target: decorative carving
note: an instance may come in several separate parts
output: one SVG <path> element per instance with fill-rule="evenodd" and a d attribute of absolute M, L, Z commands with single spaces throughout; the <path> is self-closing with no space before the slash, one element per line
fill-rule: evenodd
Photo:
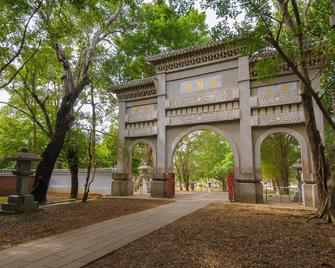
<path fill-rule="evenodd" d="M 141 97 L 150 96 L 155 96 L 157 93 L 156 84 L 157 78 L 155 77 L 148 77 L 150 78 L 146 78 L 123 83 L 111 86 L 108 91 L 110 91 L 117 94 L 118 101 L 119 100 L 132 99 Z"/>
<path fill-rule="evenodd" d="M 133 122 L 148 121 L 157 119 L 157 112 L 155 111 L 151 111 L 153 112 L 146 112 L 135 114 L 129 114 L 127 119 L 126 122 Z"/>
<path fill-rule="evenodd" d="M 258 96 L 256 97 L 257 99 L 257 106 L 259 107 L 263 107 L 276 105 L 283 104 L 296 103 L 301 102 L 301 98 L 300 96 L 298 87 L 296 82 L 292 82 L 294 83 L 287 83 L 278 85 L 262 87 L 258 88 L 257 91 Z"/>
<path fill-rule="evenodd" d="M 225 90 L 219 89 L 215 89 L 213 90 L 207 90 L 203 92 L 199 92 L 191 94 L 185 94 L 173 99 L 170 99 L 169 104 L 169 108 L 175 108 L 191 106 L 196 105 L 200 105 L 210 103 L 216 103 L 223 102 L 227 100 L 227 94 Z"/>
<path fill-rule="evenodd" d="M 239 109 L 235 109 L 233 110 L 225 111 L 211 112 L 199 114 L 183 115 L 178 116 L 174 117 L 170 117 L 167 121 L 168 125 L 177 125 L 194 124 L 208 122 L 212 122 L 225 121 L 239 119 L 240 117 L 240 113 Z"/>
<path fill-rule="evenodd" d="M 291 112 L 279 114 L 267 115 L 257 115 L 252 117 L 252 124 L 255 126 L 267 126 L 272 125 L 291 124 L 300 123 L 304 122 L 304 116 L 303 111 L 298 111 L 296 112 Z"/>
<path fill-rule="evenodd" d="M 117 95 L 118 100 L 132 99 L 142 97 L 156 96 L 157 92 L 156 86 L 154 85 L 151 86 L 143 87 L 129 89 L 127 90 L 120 91 Z"/>
<path fill-rule="evenodd" d="M 165 52 L 148 58 L 148 62 L 152 63 L 155 67 L 156 71 L 159 72 L 167 71 L 200 64 L 237 56 L 240 54 L 241 49 L 242 45 L 238 39 L 230 41 L 220 41 L 177 50 Z"/>

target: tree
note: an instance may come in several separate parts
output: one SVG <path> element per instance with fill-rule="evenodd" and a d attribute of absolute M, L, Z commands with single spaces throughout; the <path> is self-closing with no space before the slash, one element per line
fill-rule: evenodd
<path fill-rule="evenodd" d="M 88 72 L 98 45 L 102 40 L 108 36 L 110 28 L 118 16 L 121 10 L 121 6 L 117 7 L 116 11 L 108 15 L 106 21 L 98 28 L 94 27 L 96 23 L 96 17 L 91 15 L 90 17 L 85 17 L 85 6 L 79 10 L 80 17 L 79 20 L 86 20 L 90 18 L 93 22 L 91 29 L 87 29 L 89 38 L 87 43 L 81 44 L 78 51 L 79 58 L 75 67 L 73 68 L 68 56 L 63 48 L 57 35 L 54 31 L 59 27 L 58 23 L 62 24 L 63 20 L 70 14 L 62 14 L 64 6 L 60 4 L 53 6 L 48 6 L 40 12 L 43 25 L 49 37 L 52 47 L 55 51 L 58 60 L 62 67 L 62 90 L 63 96 L 57 114 L 53 135 L 50 142 L 47 146 L 42 154 L 42 160 L 39 164 L 36 170 L 34 188 L 32 193 L 37 201 L 41 202 L 45 202 L 50 179 L 55 163 L 63 146 L 65 139 L 67 133 L 71 127 L 74 119 L 73 112 L 78 97 L 90 81 Z M 63 16 L 59 22 L 55 17 L 56 12 Z M 71 4 L 67 8 L 73 8 Z M 81 8 L 76 5 L 76 9 Z M 110 9 L 110 5 L 106 5 Z"/>
<path fill-rule="evenodd" d="M 19 72 L 24 66 L 36 53 L 39 47 L 38 42 L 32 44 L 31 42 L 27 45 L 27 41 L 34 37 L 37 31 L 36 27 L 31 27 L 36 16 L 42 6 L 42 1 L 35 1 L 33 4 L 26 1 L 19 0 L 14 3 L 11 1 L 0 1 L 1 6 L 0 17 L 1 24 L 0 31 L 0 89 L 1 89 L 7 86 L 15 79 Z"/>
<path fill-rule="evenodd" d="M 266 138 L 262 144 L 261 149 L 262 167 L 262 179 L 265 180 L 272 181 L 274 187 L 287 187 L 289 186 L 289 179 L 291 175 L 294 175 L 294 168 L 292 168 L 293 164 L 297 162 L 300 157 L 300 153 L 299 146 L 296 140 L 291 136 L 285 133 L 275 133 Z M 287 188 L 283 189 L 286 194 L 288 193 L 288 189 Z"/>
<path fill-rule="evenodd" d="M 208 32 L 205 20 L 205 13 L 200 13 L 194 9 L 191 5 L 183 5 L 184 1 L 171 1 L 170 6 L 163 1 L 155 1 L 157 2 L 138 5 L 130 10 L 126 17 L 121 18 L 123 27 L 126 31 L 121 35 L 116 36 L 113 40 L 116 52 L 115 57 L 110 58 L 106 63 L 105 68 L 110 68 L 110 73 L 114 74 L 114 80 L 119 82 L 153 76 L 155 73 L 153 66 L 146 62 L 147 57 L 161 52 L 165 50 L 181 48 L 209 41 Z M 180 10 L 179 4 L 183 7 Z"/>
<path fill-rule="evenodd" d="M 84 192 L 82 200 L 82 202 L 86 202 L 88 198 L 90 189 L 90 185 L 93 183 L 95 175 L 96 169 L 96 126 L 97 122 L 96 109 L 96 104 L 94 96 L 94 89 L 95 88 L 91 87 L 90 98 L 90 103 L 92 111 L 91 126 L 91 128 L 89 132 L 88 151 L 88 158 L 87 173 L 85 181 Z M 91 170 L 93 167 L 93 173 L 91 176 Z"/>
<path fill-rule="evenodd" d="M 132 173 L 135 177 L 139 175 L 139 167 L 144 165 L 147 166 L 153 166 L 153 160 L 152 149 L 150 145 L 142 143 L 138 143 L 133 149 L 131 153 L 131 165 Z"/>
<path fill-rule="evenodd" d="M 190 180 L 191 176 L 191 171 L 197 169 L 196 163 L 191 159 L 192 155 L 200 146 L 199 139 L 198 139 L 199 132 L 193 132 L 183 138 L 178 144 L 175 150 L 174 157 L 174 168 L 176 172 L 177 179 L 179 179 L 180 183 L 184 184 L 186 191 L 189 191 Z"/>
<path fill-rule="evenodd" d="M 226 176 L 234 171 L 234 158 L 233 153 L 228 143 L 220 134 L 210 131 L 198 131 L 191 133 L 183 138 L 178 144 L 175 151 L 174 160 L 174 167 L 176 172 L 176 176 L 180 183 L 185 185 L 186 190 L 188 191 L 190 180 L 198 181 L 207 180 L 213 178 L 220 181 L 224 187 Z"/>
<path fill-rule="evenodd" d="M 321 137 L 317 127 L 314 114 L 313 101 L 314 100 L 322 112 L 329 125 L 335 130 L 335 123 L 323 103 L 321 98 L 314 89 L 312 83 L 313 78 L 309 71 L 308 61 L 311 55 L 316 53 L 320 53 L 324 55 L 325 64 L 322 69 L 334 58 L 334 33 L 330 33 L 330 26 L 326 27 L 324 21 L 329 19 L 330 12 L 332 9 L 329 1 L 320 0 L 314 1 L 278 0 L 273 2 L 269 1 L 251 1 L 247 0 L 235 1 L 227 0 L 223 1 L 215 0 L 207 0 L 205 6 L 214 8 L 218 16 L 224 18 L 235 18 L 243 11 L 245 14 L 245 20 L 240 23 L 236 23 L 236 30 L 240 35 L 249 37 L 245 44 L 252 44 L 247 48 L 253 51 L 257 50 L 270 51 L 274 49 L 277 53 L 277 58 L 268 60 L 267 63 L 278 59 L 286 64 L 300 80 L 302 101 L 305 118 L 305 126 L 312 154 L 313 165 L 317 173 L 317 184 L 319 197 L 317 217 L 321 218 L 328 222 L 335 222 L 335 204 L 329 201 L 335 200 L 335 183 L 332 179 L 325 149 L 321 141 Z M 251 40 L 250 33 L 254 36 Z M 274 72 L 273 68 L 267 68 Z M 325 12 L 320 14 L 320 10 Z M 323 28 L 320 32 L 321 25 Z"/>
<path fill-rule="evenodd" d="M 223 192 L 224 191 L 226 191 L 227 185 L 227 176 L 230 174 L 234 172 L 235 165 L 234 162 L 234 156 L 232 151 L 228 150 L 225 154 L 223 160 L 219 162 L 217 162 L 213 168 L 212 172 L 210 174 L 216 179 L 221 182 Z"/>

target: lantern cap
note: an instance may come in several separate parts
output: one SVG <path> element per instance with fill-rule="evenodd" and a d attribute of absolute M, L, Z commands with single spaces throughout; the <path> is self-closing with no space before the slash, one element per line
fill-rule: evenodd
<path fill-rule="evenodd" d="M 297 160 L 298 161 L 291 166 L 294 168 L 298 168 L 296 169 L 301 168 L 302 168 L 301 161 L 299 160 L 301 159 Z"/>
<path fill-rule="evenodd" d="M 29 152 L 29 149 L 25 147 L 24 146 L 21 150 L 21 152 L 16 153 L 7 157 L 7 160 L 14 161 L 22 160 L 25 161 L 41 161 L 42 159 L 37 155 Z"/>

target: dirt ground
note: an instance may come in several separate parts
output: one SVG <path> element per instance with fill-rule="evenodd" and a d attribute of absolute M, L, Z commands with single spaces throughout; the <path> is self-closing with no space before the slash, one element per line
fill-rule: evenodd
<path fill-rule="evenodd" d="M 44 207 L 40 210 L 34 213 L 17 215 L 0 215 L 0 249 L 7 248 L 16 244 L 64 232 L 73 229 L 82 227 L 99 222 L 133 213 L 171 202 L 167 200 L 148 200 L 130 199 L 102 198 L 83 203 L 79 202 L 62 205 Z"/>
<path fill-rule="evenodd" d="M 330 241 L 335 239 L 335 226 L 322 224 L 315 221 L 306 222 L 308 212 L 294 210 L 286 211 L 276 208 L 266 208 L 262 207 L 220 204 L 212 204 L 207 207 L 187 216 L 152 233 L 96 261 L 88 266 L 92 268 L 105 267 L 146 267 L 227 267 L 231 268 L 238 267 L 335 267 L 335 244 L 332 245 Z"/>
<path fill-rule="evenodd" d="M 49 203 L 56 202 L 64 200 L 70 200 L 70 193 L 51 192 L 50 192 L 48 192 L 47 195 L 47 200 Z M 90 192 L 89 198 L 93 198 L 102 197 L 102 195 L 100 194 L 91 194 Z M 83 195 L 84 194 L 79 193 L 77 199 L 80 200 L 82 199 Z"/>
<path fill-rule="evenodd" d="M 47 195 L 47 199 L 48 203 L 58 202 L 61 201 L 66 200 L 70 200 L 70 193 L 52 192 L 48 192 Z M 8 199 L 8 196 L 0 196 L 0 204 L 2 203 L 6 203 Z M 89 198 L 93 198 L 102 197 L 102 195 L 101 194 L 97 194 L 91 193 L 89 196 Z M 76 199 L 81 200 L 83 195 L 83 194 L 79 193 L 81 194 L 78 194 L 78 198 Z"/>

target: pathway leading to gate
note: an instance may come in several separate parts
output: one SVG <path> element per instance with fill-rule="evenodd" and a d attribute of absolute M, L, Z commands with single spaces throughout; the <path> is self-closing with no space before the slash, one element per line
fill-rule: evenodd
<path fill-rule="evenodd" d="M 226 193 L 196 193 L 188 194 L 184 193 L 180 194 L 176 194 L 175 202 L 140 212 L 124 216 L 70 231 L 57 235 L 33 241 L 0 251 L 0 267 L 22 267 L 26 268 L 33 267 L 81 267 L 150 233 L 213 202 L 222 202 L 227 200 Z"/>

